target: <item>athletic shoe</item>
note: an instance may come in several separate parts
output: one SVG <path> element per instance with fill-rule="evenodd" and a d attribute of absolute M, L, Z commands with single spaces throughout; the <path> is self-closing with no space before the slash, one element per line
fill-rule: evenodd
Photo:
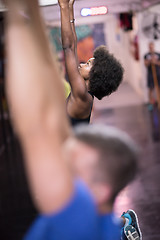
<path fill-rule="evenodd" d="M 136 229 L 136 231 L 138 234 L 140 240 L 142 239 L 142 236 L 140 228 L 138 223 L 138 219 L 136 213 L 132 210 L 131 209 L 129 210 L 128 211 L 123 213 L 121 217 L 127 218 L 129 221 L 127 225 L 127 226 L 124 227 L 124 232 L 127 237 L 126 232 L 128 232 L 126 227 L 130 225 L 134 228 L 134 229 L 131 230 L 135 232 Z M 134 238 L 136 239 L 138 240 L 138 238 Z"/>
<path fill-rule="evenodd" d="M 148 111 L 153 111 L 153 105 L 152 104 L 148 104 Z"/>
<path fill-rule="evenodd" d="M 124 231 L 124 226 L 121 230 L 121 240 L 127 240 L 127 238 Z"/>
<path fill-rule="evenodd" d="M 121 240 L 128 240 L 126 239 L 133 240 L 140 240 L 140 238 L 136 229 L 131 225 L 127 225 L 127 226 L 122 228 L 121 233 Z"/>
<path fill-rule="evenodd" d="M 135 228 L 131 225 L 129 225 L 125 227 L 124 230 L 125 236 L 128 238 L 126 239 L 133 240 L 140 240 L 140 237 L 138 233 Z"/>

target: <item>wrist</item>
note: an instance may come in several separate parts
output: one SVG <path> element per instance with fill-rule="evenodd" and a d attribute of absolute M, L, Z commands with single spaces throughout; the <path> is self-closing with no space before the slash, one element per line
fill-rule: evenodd
<path fill-rule="evenodd" d="M 74 4 L 73 3 L 69 3 L 69 8 L 71 9 L 75 8 L 73 6 Z"/>
<path fill-rule="evenodd" d="M 73 19 L 70 20 L 70 23 L 74 23 L 75 21 L 74 17 Z"/>
<path fill-rule="evenodd" d="M 63 9 L 69 8 L 69 3 L 62 3 L 61 5 L 60 3 L 60 8 Z"/>

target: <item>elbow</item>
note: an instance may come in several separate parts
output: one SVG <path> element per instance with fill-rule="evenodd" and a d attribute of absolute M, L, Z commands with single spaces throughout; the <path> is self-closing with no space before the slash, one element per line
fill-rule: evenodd
<path fill-rule="evenodd" d="M 73 50 L 75 46 L 74 41 L 71 40 L 73 39 L 67 38 L 66 37 L 65 41 L 62 41 L 62 47 L 64 51 L 67 50 Z"/>
<path fill-rule="evenodd" d="M 74 44 L 63 44 L 63 46 L 62 47 L 64 52 L 73 51 L 74 53 Z"/>

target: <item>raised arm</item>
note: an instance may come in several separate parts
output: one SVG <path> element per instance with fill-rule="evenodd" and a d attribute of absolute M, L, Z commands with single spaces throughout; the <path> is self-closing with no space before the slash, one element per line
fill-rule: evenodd
<path fill-rule="evenodd" d="M 73 193 L 72 178 L 64 161 L 64 156 L 62 151 L 64 138 L 68 137 L 70 131 L 65 112 L 65 108 L 62 83 L 55 58 L 52 56 L 48 42 L 44 32 L 42 20 L 41 21 L 37 0 L 7 0 L 9 10 L 6 19 L 7 23 L 6 36 L 7 60 L 8 58 L 7 73 L 7 81 L 6 88 L 11 115 L 16 132 L 21 142 L 24 153 L 27 174 L 33 198 L 38 209 L 43 213 L 51 213 L 64 206 Z M 27 14 L 27 19 L 23 16 Z"/>
<path fill-rule="evenodd" d="M 74 6 L 75 0 L 70 0 L 69 3 L 70 17 L 70 21 L 73 35 L 74 41 L 74 48 L 76 60 L 77 62 L 77 67 L 79 63 L 77 53 L 77 37 L 75 28 L 75 24 L 74 11 Z"/>
<path fill-rule="evenodd" d="M 74 29 L 72 32 L 73 25 L 72 27 L 70 26 L 74 24 L 70 21 L 74 20 L 69 18 L 73 15 L 73 4 L 71 8 L 70 7 L 69 0 L 59 0 L 59 4 L 61 13 L 61 27 L 62 43 L 64 51 L 66 68 L 68 75 L 70 83 L 73 96 L 75 99 L 78 98 L 85 99 L 87 95 L 87 89 L 84 80 L 79 73 L 77 63 L 77 57 L 75 54 L 75 48 L 76 50 L 75 43 L 75 37 L 74 39 L 75 32 L 73 35 Z"/>

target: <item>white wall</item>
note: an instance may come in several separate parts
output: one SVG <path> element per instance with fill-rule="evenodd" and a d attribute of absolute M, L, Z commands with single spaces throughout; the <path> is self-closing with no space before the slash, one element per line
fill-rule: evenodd
<path fill-rule="evenodd" d="M 131 52 L 132 51 L 131 47 L 131 43 L 130 43 L 134 36 L 135 32 L 133 31 L 129 32 L 125 32 L 121 29 L 117 30 L 117 25 L 118 23 L 115 15 L 111 15 L 109 19 L 108 18 L 107 29 L 107 35 L 109 47 L 109 50 L 115 54 L 115 56 L 119 58 L 123 65 L 125 70 L 124 81 L 128 82 L 136 91 L 139 95 L 143 95 L 141 89 L 139 85 L 139 83 L 141 80 L 141 72 L 140 65 L 139 61 L 136 61 L 133 56 Z M 117 42 L 116 35 L 119 31 L 120 38 L 119 42 L 118 40 Z"/>
<path fill-rule="evenodd" d="M 130 32 L 126 33 L 122 31 L 120 33 L 121 39 L 120 43 L 115 40 L 116 25 L 116 17 L 112 14 L 108 20 L 107 30 L 106 32 L 108 40 L 110 51 L 120 58 L 124 66 L 125 70 L 125 78 L 124 80 L 128 82 L 136 91 L 143 99 L 144 103 L 148 101 L 147 75 L 147 70 L 144 64 L 144 56 L 148 51 L 148 46 L 149 42 L 153 41 L 155 45 L 155 50 L 160 53 L 160 40 L 158 40 L 148 39 L 144 34 L 142 30 L 142 27 L 144 19 L 144 14 L 157 11 L 157 13 L 160 12 L 160 4 L 147 10 L 136 14 L 134 20 L 134 30 Z M 138 33 L 140 61 L 135 61 L 131 55 L 131 48 L 130 41 L 136 33 Z M 153 23 L 151 21 L 150 25 Z"/>

